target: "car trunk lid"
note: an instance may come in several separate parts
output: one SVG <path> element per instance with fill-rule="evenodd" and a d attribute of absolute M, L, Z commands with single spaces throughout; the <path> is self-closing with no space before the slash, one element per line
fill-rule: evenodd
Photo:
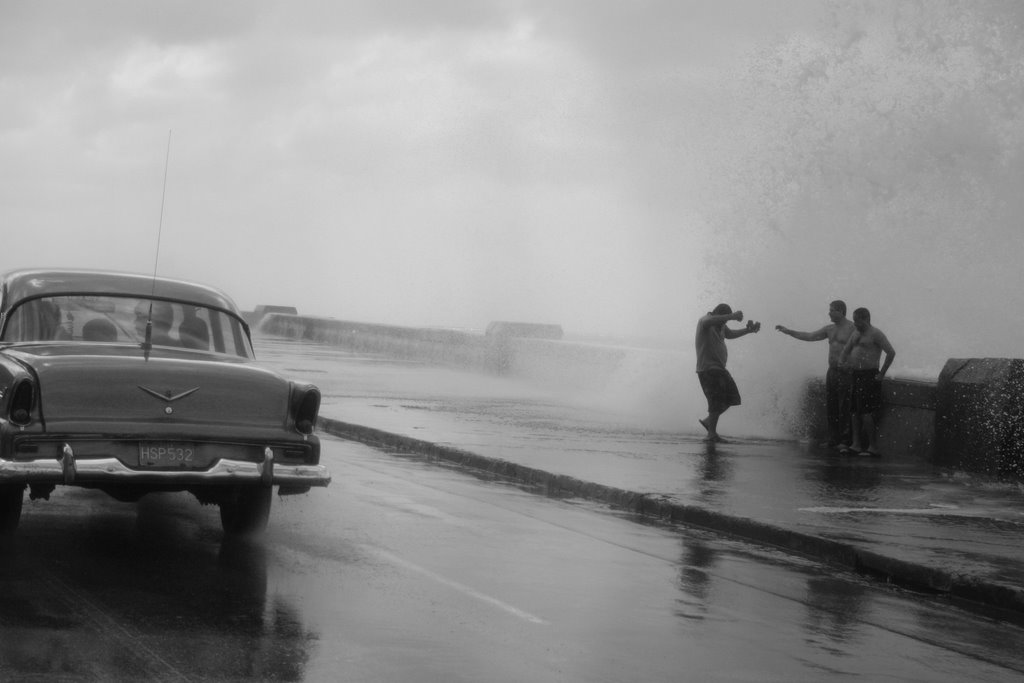
<path fill-rule="evenodd" d="M 288 412 L 288 382 L 270 371 L 248 363 L 185 352 L 152 353 L 147 360 L 142 353 L 126 354 L 124 349 L 132 347 L 96 346 L 90 350 L 79 347 L 74 354 L 55 346 L 13 353 L 34 370 L 38 378 L 43 420 L 53 428 L 54 423 L 150 422 L 169 425 L 199 424 L 252 425 L 264 428 L 272 424 L 284 425 Z"/>

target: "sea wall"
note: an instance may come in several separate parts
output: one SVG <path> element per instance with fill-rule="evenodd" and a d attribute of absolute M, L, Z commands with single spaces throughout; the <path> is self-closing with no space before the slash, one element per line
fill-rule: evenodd
<path fill-rule="evenodd" d="M 1024 359 L 949 359 L 936 383 L 889 377 L 882 382 L 884 405 L 877 420 L 879 447 L 886 457 L 920 459 L 951 468 L 1024 482 Z M 515 323 L 492 323 L 487 333 L 372 324 L 270 312 L 253 324 L 263 333 L 327 343 L 357 351 L 515 376 L 532 380 L 582 388 L 598 386 L 608 381 L 625 360 L 627 350 L 615 347 L 563 341 L 558 326 Z M 805 389 L 801 412 L 807 438 L 826 438 L 823 380 L 810 380 Z"/>
<path fill-rule="evenodd" d="M 487 338 L 483 335 L 455 330 L 436 328 L 418 328 L 375 324 L 287 314 L 272 313 L 257 321 L 258 329 L 264 333 L 337 345 L 354 351 L 383 354 L 402 359 L 417 360 L 481 370 L 491 367 L 493 350 Z"/>
<path fill-rule="evenodd" d="M 262 333 L 327 343 L 358 352 L 383 354 L 391 357 L 439 364 L 485 372 L 514 376 L 564 387 L 591 388 L 607 381 L 622 359 L 623 352 L 616 348 L 562 341 L 562 328 L 552 325 L 500 322 L 491 323 L 484 334 L 438 328 L 417 328 L 366 323 L 287 314 L 271 313 L 254 322 L 254 326 Z"/>
<path fill-rule="evenodd" d="M 1006 479 L 1024 480 L 1024 359 L 984 358 L 980 359 L 949 359 L 940 374 L 937 386 L 936 419 L 936 461 L 942 465 L 965 470 L 982 472 Z"/>
<path fill-rule="evenodd" d="M 938 388 L 936 383 L 886 377 L 882 384 L 883 396 L 883 408 L 878 417 L 878 447 L 884 453 L 893 456 L 935 460 L 936 450 L 936 400 Z M 807 436 L 816 440 L 824 440 L 827 436 L 827 424 L 824 401 L 824 382 L 819 378 L 808 383 L 803 404 L 804 421 L 808 431 Z"/>
<path fill-rule="evenodd" d="M 936 383 L 889 378 L 883 381 L 884 405 L 879 417 L 879 447 L 884 453 L 899 457 L 919 458 L 950 469 L 979 473 L 1004 480 L 1024 482 L 1024 359 L 973 358 L 969 359 L 948 359 Z M 814 380 L 808 385 L 803 408 L 809 436 L 820 440 L 826 437 L 823 381 Z"/>

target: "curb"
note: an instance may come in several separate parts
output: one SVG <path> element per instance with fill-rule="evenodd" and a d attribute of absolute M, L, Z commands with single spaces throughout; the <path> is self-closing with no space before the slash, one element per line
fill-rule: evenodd
<path fill-rule="evenodd" d="M 697 506 L 671 502 L 652 494 L 644 494 L 586 481 L 474 453 L 373 428 L 320 417 L 317 426 L 330 435 L 397 452 L 416 454 L 427 458 L 481 471 L 540 488 L 549 496 L 574 496 L 602 503 L 660 521 L 698 527 L 782 550 L 846 569 L 899 587 L 984 605 L 1012 612 L 1015 621 L 1024 620 L 1024 590 L 1012 586 L 909 562 L 860 548 L 854 545 L 718 512 Z"/>

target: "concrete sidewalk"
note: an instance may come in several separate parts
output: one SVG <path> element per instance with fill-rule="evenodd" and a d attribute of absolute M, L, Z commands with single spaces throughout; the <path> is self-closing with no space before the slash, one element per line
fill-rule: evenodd
<path fill-rule="evenodd" d="M 795 441 L 736 440 L 715 446 L 704 443 L 695 422 L 693 431 L 652 431 L 609 414 L 558 399 L 518 382 L 448 369 L 369 358 L 326 347 L 308 347 L 303 350 L 310 362 L 276 369 L 319 384 L 324 394 L 321 425 L 323 432 L 401 452 L 409 452 L 510 478 L 557 496 L 582 496 L 653 518 L 699 526 L 791 551 L 911 589 L 1006 610 L 1007 619 L 1024 621 L 1024 494 L 1020 486 L 942 470 L 922 461 L 847 457 Z M 272 343 L 260 350 L 265 363 L 281 362 Z M 294 342 L 281 342 L 280 352 L 294 353 Z"/>

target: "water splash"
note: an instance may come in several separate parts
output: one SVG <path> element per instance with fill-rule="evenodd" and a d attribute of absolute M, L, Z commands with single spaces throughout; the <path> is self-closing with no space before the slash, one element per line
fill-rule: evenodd
<path fill-rule="evenodd" d="M 1024 243 L 1018 220 L 1024 206 L 1024 42 L 1019 4 L 998 2 L 888 3 L 835 3 L 815 31 L 792 34 L 758 51 L 741 67 L 718 102 L 702 156 L 712 160 L 704 189 L 706 215 L 716 239 L 708 254 L 709 273 L 722 298 L 768 319 L 795 326 L 822 321 L 828 299 L 843 298 L 851 307 L 866 306 L 897 348 L 896 375 L 934 378 L 948 357 L 1017 356 L 1024 333 L 1024 317 L 1015 314 L 1024 293 L 1024 273 L 1018 266 Z"/>

